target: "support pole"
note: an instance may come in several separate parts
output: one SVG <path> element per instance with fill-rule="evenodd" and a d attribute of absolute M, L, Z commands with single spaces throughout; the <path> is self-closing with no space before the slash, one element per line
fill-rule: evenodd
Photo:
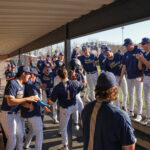
<path fill-rule="evenodd" d="M 66 28 L 66 33 L 65 44 L 64 42 L 65 46 L 65 52 L 64 50 L 65 58 L 65 65 L 68 71 L 69 71 L 69 63 L 71 59 L 71 48 L 69 36 L 68 29 L 68 25 L 67 23 L 65 30 Z M 69 121 L 67 130 L 68 136 L 68 146 L 69 150 L 72 150 L 72 116 L 71 114 Z"/>

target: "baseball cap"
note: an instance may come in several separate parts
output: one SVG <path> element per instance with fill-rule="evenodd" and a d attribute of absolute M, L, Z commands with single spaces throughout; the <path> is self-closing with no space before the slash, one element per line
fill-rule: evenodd
<path fill-rule="evenodd" d="M 18 73 L 27 72 L 25 73 L 30 73 L 30 68 L 27 66 L 20 66 L 18 69 Z"/>
<path fill-rule="evenodd" d="M 150 39 L 145 37 L 146 38 L 142 38 L 142 40 L 140 44 L 146 44 L 150 42 Z"/>
<path fill-rule="evenodd" d="M 132 43 L 133 43 L 131 39 L 129 38 L 128 38 L 124 40 L 124 42 L 123 46 L 127 46 Z"/>
<path fill-rule="evenodd" d="M 103 47 L 104 52 L 102 53 L 105 53 L 111 50 L 111 48 L 107 46 Z"/>
<path fill-rule="evenodd" d="M 12 66 L 10 67 L 15 68 L 15 65 L 13 64 L 10 65 Z"/>
<path fill-rule="evenodd" d="M 54 59 L 55 58 L 59 56 L 56 54 L 53 55 Z"/>
<path fill-rule="evenodd" d="M 8 64 L 8 68 L 9 67 L 12 65 Z"/>
<path fill-rule="evenodd" d="M 88 49 L 90 47 L 84 46 L 82 46 L 82 49 L 83 51 Z"/>
<path fill-rule="evenodd" d="M 60 56 L 64 56 L 64 55 L 61 51 L 59 54 Z"/>
<path fill-rule="evenodd" d="M 51 64 L 47 63 L 46 62 L 45 67 L 50 67 L 50 65 Z"/>
<path fill-rule="evenodd" d="M 104 49 L 106 46 L 107 45 L 101 45 L 101 49 Z"/>
<path fill-rule="evenodd" d="M 113 73 L 109 72 L 102 72 L 98 78 L 97 83 L 97 85 L 101 87 L 105 90 L 106 90 L 115 86 L 117 86 L 117 82 L 115 77 Z"/>
<path fill-rule="evenodd" d="M 47 56 L 48 57 L 50 57 L 49 53 Z"/>
<path fill-rule="evenodd" d="M 38 72 L 37 72 L 36 68 L 31 68 L 30 71 L 31 73 L 37 75 L 35 76 L 39 76 Z"/>

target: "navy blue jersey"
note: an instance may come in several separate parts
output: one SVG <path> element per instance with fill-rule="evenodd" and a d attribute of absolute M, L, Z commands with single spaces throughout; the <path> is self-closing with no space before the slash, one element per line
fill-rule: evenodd
<path fill-rule="evenodd" d="M 143 72 L 142 71 L 138 69 L 138 60 L 136 58 L 136 54 L 141 53 L 142 53 L 142 50 L 140 49 L 136 46 L 135 46 L 133 51 L 128 51 L 124 54 L 123 59 L 123 65 L 124 65 L 126 66 L 127 76 L 128 79 L 132 79 L 143 76 Z"/>
<path fill-rule="evenodd" d="M 104 70 L 107 71 L 114 73 L 114 75 L 120 76 L 122 67 L 122 61 L 123 55 L 118 53 L 115 53 L 113 57 L 114 58 L 109 58 L 111 59 L 107 58 L 104 64 Z"/>
<path fill-rule="evenodd" d="M 65 67 L 64 62 L 60 60 L 55 60 L 57 61 L 54 61 L 55 66 L 56 65 L 54 69 L 53 68 L 54 76 L 57 76 L 57 72 L 59 68 L 61 68 Z"/>
<path fill-rule="evenodd" d="M 89 54 L 91 55 L 87 57 L 83 55 L 78 57 L 78 58 L 81 62 L 81 63 L 83 66 L 84 70 L 88 73 L 96 72 L 97 70 L 96 63 L 94 62 L 98 59 L 97 58 L 94 54 Z"/>
<path fill-rule="evenodd" d="M 76 72 L 75 75 L 77 79 L 77 81 L 82 82 L 83 78 L 84 79 L 83 75 L 81 75 L 81 74 Z M 71 73 L 69 71 L 69 78 L 71 81 Z"/>
<path fill-rule="evenodd" d="M 54 84 L 54 72 L 51 72 L 48 74 L 43 73 L 41 76 L 41 79 L 42 83 L 46 84 L 46 89 L 53 88 Z"/>
<path fill-rule="evenodd" d="M 148 69 L 144 63 L 143 65 L 144 75 L 150 76 L 150 70 L 149 67 Z M 150 53 L 146 54 L 145 52 L 144 55 L 144 56 L 147 61 L 150 61 Z"/>
<path fill-rule="evenodd" d="M 122 146 L 130 145 L 134 143 L 135 143 L 135 138 L 132 127 L 131 122 L 127 113 L 122 110 L 111 103 L 109 102 L 103 102 L 101 107 L 100 110 L 98 110 L 97 118 L 96 119 L 95 131 L 93 139 L 94 143 L 93 144 L 93 150 L 121 150 L 122 148 Z M 87 150 L 88 145 L 89 141 L 90 129 L 90 123 L 91 117 L 96 101 L 94 101 L 86 105 L 82 112 L 83 129 L 84 145 L 84 150 Z"/>
<path fill-rule="evenodd" d="M 50 64 L 50 60 L 52 60 L 50 58 L 46 58 L 46 63 L 49 64 Z"/>
<path fill-rule="evenodd" d="M 42 60 L 38 60 L 37 65 L 38 69 L 40 74 L 42 74 L 44 69 L 44 61 Z"/>
<path fill-rule="evenodd" d="M 71 58 L 72 58 L 72 59 L 77 57 L 75 57 L 76 55 L 77 51 L 75 50 L 73 50 Z"/>
<path fill-rule="evenodd" d="M 7 78 L 11 78 L 16 76 L 16 72 L 14 71 L 15 72 L 7 71 L 6 75 L 5 73 L 6 77 Z"/>
<path fill-rule="evenodd" d="M 40 106 L 35 102 L 32 102 L 32 103 L 34 107 L 33 111 L 29 112 L 28 113 L 29 109 L 30 108 L 26 108 L 22 106 L 21 107 L 21 116 L 25 118 L 27 118 L 35 116 L 40 116 L 41 114 L 40 110 Z M 40 92 L 39 94 L 39 91 L 38 87 L 36 87 L 36 81 L 35 84 L 30 80 L 25 84 L 25 88 L 24 97 L 27 97 L 37 95 L 39 96 Z"/>
<path fill-rule="evenodd" d="M 8 69 L 5 71 L 5 77 L 7 77 L 9 72 L 12 70 Z"/>
<path fill-rule="evenodd" d="M 18 81 L 15 79 L 9 81 L 8 82 L 5 88 L 4 96 L 2 104 L 1 109 L 5 111 L 13 111 L 17 112 L 19 109 L 19 105 L 9 106 L 8 105 L 6 98 L 7 96 L 11 96 L 15 98 L 23 98 L 24 92 L 24 85 L 20 85 Z"/>
<path fill-rule="evenodd" d="M 104 70 L 104 63 L 106 59 L 106 57 L 102 52 L 99 56 L 99 63 L 101 70 Z"/>
<path fill-rule="evenodd" d="M 57 85 L 56 86 L 53 90 L 51 97 L 51 99 L 53 102 L 57 102 L 56 101 L 58 98 L 59 105 L 64 108 L 67 108 L 68 107 L 76 104 L 76 95 L 82 90 L 83 90 L 84 87 L 82 83 L 81 82 L 68 80 L 67 82 L 61 82 Z"/>

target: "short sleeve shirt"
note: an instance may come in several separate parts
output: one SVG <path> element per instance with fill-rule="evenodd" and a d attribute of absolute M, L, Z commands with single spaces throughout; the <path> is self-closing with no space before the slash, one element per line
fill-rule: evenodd
<path fill-rule="evenodd" d="M 93 149 L 96 150 L 120 150 L 122 146 L 126 146 L 135 143 L 135 137 L 133 131 L 132 125 L 127 113 L 112 104 L 113 103 L 107 102 L 103 102 L 101 107 L 98 112 L 97 118 L 96 119 L 96 123 L 94 137 L 94 142 Z M 90 122 L 92 112 L 95 105 L 96 101 L 95 101 L 86 105 L 82 113 L 83 128 L 84 138 L 84 150 L 87 150 L 89 140 Z"/>

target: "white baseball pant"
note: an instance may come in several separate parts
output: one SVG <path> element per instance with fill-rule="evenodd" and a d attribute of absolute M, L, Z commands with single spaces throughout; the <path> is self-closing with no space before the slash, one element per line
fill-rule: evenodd
<path fill-rule="evenodd" d="M 34 135 L 35 135 L 36 139 L 35 144 L 35 150 L 42 150 L 43 133 L 43 125 L 42 120 L 40 116 L 33 116 L 35 117 L 27 118 L 27 119 L 29 130 L 29 131 L 26 137 L 24 147 L 29 148 L 31 141 Z"/>
<path fill-rule="evenodd" d="M 22 147 L 23 141 L 23 132 L 22 123 L 19 113 L 15 114 L 8 114 L 8 111 L 2 111 L 1 114 L 1 123 L 5 133 L 7 139 L 6 150 L 14 150 L 16 147 L 16 150 L 23 150 L 23 145 Z"/>
<path fill-rule="evenodd" d="M 144 76 L 143 86 L 144 90 L 144 98 L 146 106 L 146 118 L 149 118 L 150 120 L 150 76 Z"/>
<path fill-rule="evenodd" d="M 95 100 L 95 92 L 94 92 L 96 84 L 97 84 L 98 74 L 98 72 L 97 72 L 93 74 L 86 74 L 88 87 L 89 87 L 90 94 L 92 101 Z"/>
<path fill-rule="evenodd" d="M 67 108 L 64 108 L 60 107 L 60 127 L 62 138 L 62 144 L 64 145 L 68 145 L 67 129 L 68 124 L 71 114 L 72 114 L 78 109 L 77 102 L 76 105 L 73 105 Z"/>
<path fill-rule="evenodd" d="M 142 79 L 140 78 L 137 78 L 133 79 L 127 79 L 128 90 L 129 96 L 129 111 L 133 112 L 134 111 L 135 95 L 135 90 L 136 88 L 136 92 L 137 108 L 137 114 L 140 115 L 142 114 L 143 105 L 142 92 L 143 86 L 143 82 L 139 81 Z"/>
<path fill-rule="evenodd" d="M 126 108 L 127 106 L 128 93 L 127 88 L 127 82 L 125 76 L 123 76 L 122 81 L 120 87 L 122 91 L 122 106 Z M 118 90 L 118 98 L 115 102 L 115 104 L 119 107 L 120 107 L 119 96 L 119 88 Z M 120 76 L 115 76 L 116 78 L 117 84 L 120 78 Z"/>

